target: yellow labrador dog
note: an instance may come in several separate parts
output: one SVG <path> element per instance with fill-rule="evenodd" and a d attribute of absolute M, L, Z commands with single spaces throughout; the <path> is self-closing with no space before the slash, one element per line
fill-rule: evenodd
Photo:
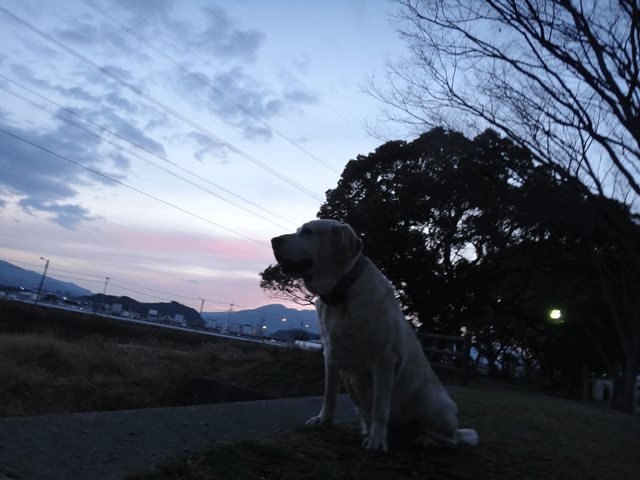
<path fill-rule="evenodd" d="M 478 444 L 478 434 L 472 429 L 458 429 L 456 404 L 452 401 L 427 361 L 416 335 L 399 308 L 391 284 L 368 258 L 362 255 L 362 243 L 350 226 L 331 220 L 317 220 L 306 223 L 295 233 L 272 238 L 272 247 L 283 274 L 295 278 L 301 278 L 309 291 L 318 296 L 316 303 L 318 324 L 324 346 L 325 366 L 325 393 L 321 412 L 307 422 L 307 426 L 326 427 L 332 423 L 341 377 L 361 418 L 365 448 L 387 450 L 387 429 L 411 424 L 419 433 L 416 441 L 424 445 Z"/>

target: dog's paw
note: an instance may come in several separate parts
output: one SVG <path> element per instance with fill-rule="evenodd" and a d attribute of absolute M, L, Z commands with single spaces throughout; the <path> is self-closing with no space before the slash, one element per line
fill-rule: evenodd
<path fill-rule="evenodd" d="M 428 436 L 420 434 L 414 439 L 414 443 L 419 446 L 422 447 L 429 447 L 440 446 L 441 444 L 439 443 L 434 439 Z"/>
<path fill-rule="evenodd" d="M 387 440 L 383 437 L 370 433 L 368 437 L 364 441 L 362 446 L 366 449 L 373 450 L 381 450 L 384 452 L 388 452 Z"/>
<path fill-rule="evenodd" d="M 369 436 L 370 432 L 370 425 L 368 425 L 365 421 L 361 419 L 361 432 L 362 436 L 366 437 Z"/>
<path fill-rule="evenodd" d="M 305 426 L 309 428 L 314 428 L 323 429 L 329 427 L 333 422 L 332 418 L 323 417 L 322 415 L 318 415 L 313 417 L 306 422 Z"/>
<path fill-rule="evenodd" d="M 479 437 L 476 431 L 472 429 L 458 429 L 458 442 L 472 446 L 477 446 L 479 442 Z"/>

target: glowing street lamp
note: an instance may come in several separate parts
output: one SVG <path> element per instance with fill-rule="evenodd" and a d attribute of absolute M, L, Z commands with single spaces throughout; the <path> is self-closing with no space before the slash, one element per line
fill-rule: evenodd
<path fill-rule="evenodd" d="M 553 309 L 549 314 L 550 319 L 555 323 L 561 323 L 563 322 L 562 317 L 562 313 L 561 311 L 557 309 Z"/>

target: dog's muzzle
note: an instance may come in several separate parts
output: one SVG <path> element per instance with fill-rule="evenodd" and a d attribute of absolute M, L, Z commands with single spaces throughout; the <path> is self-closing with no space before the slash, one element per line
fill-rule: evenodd
<path fill-rule="evenodd" d="M 310 272 L 313 266 L 313 261 L 310 259 L 294 260 L 289 258 L 281 252 L 286 235 L 282 236 L 276 237 L 271 240 L 273 250 L 276 260 L 280 266 L 281 273 L 287 276 L 294 277 L 300 277 Z"/>

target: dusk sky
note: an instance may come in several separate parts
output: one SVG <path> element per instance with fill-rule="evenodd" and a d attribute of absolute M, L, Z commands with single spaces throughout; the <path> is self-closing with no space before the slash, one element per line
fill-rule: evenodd
<path fill-rule="evenodd" d="M 274 262 L 269 239 L 292 230 L 315 217 L 328 189 L 334 188 L 347 161 L 372 151 L 383 142 L 367 134 L 365 122 L 375 122 L 382 105 L 362 90 L 369 75 L 382 72 L 385 61 L 403 56 L 405 46 L 392 29 L 390 15 L 396 5 L 385 1 L 345 0 L 266 1 L 152 0 L 120 1 L 104 0 L 4 0 L 0 6 L 0 180 L 0 259 L 39 272 L 50 259 L 48 275 L 102 293 L 108 276 L 107 294 L 129 296 L 143 302 L 175 300 L 198 309 L 205 298 L 204 311 L 247 309 L 281 301 L 268 298 L 259 287 L 259 272 Z"/>

